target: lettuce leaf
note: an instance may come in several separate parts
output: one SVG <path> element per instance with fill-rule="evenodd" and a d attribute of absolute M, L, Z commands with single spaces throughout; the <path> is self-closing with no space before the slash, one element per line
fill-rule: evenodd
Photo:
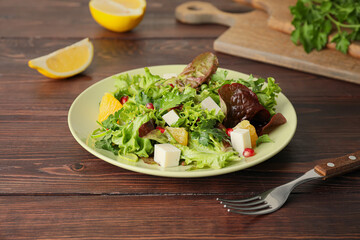
<path fill-rule="evenodd" d="M 117 146 L 113 144 L 111 139 L 112 135 L 110 134 L 107 135 L 101 139 L 96 141 L 95 143 L 95 147 L 98 148 L 106 150 L 111 152 L 115 155 L 118 155 L 119 150 L 118 146 Z"/>
<path fill-rule="evenodd" d="M 221 100 L 221 108 L 225 110 L 226 114 L 223 124 L 228 128 L 234 128 L 237 124 L 243 120 L 249 120 L 257 129 L 266 124 L 267 124 L 271 116 L 268 110 L 262 105 L 260 103 L 256 94 L 243 84 L 237 83 L 233 83 L 224 85 L 218 90 Z"/>
<path fill-rule="evenodd" d="M 110 121 L 114 124 L 121 125 L 125 125 L 132 121 L 132 120 L 138 116 L 145 115 L 143 114 L 148 114 L 150 118 L 155 120 L 156 125 L 163 125 L 166 123 L 165 122 L 162 118 L 159 112 L 151 109 L 146 108 L 146 106 L 130 101 L 128 101 L 119 111 L 115 113 L 115 115 L 112 120 L 111 116 L 103 122 L 104 127 L 108 128 L 112 127 L 104 123 Z"/>
<path fill-rule="evenodd" d="M 153 101 L 152 98 L 149 97 L 146 93 L 142 92 L 141 92 L 135 96 L 135 102 L 140 104 L 145 105 L 148 103 L 151 103 Z"/>
<path fill-rule="evenodd" d="M 149 115 L 143 115 L 141 116 L 137 116 L 130 124 L 122 126 L 122 128 L 118 130 L 113 132 L 112 141 L 114 144 L 118 146 L 120 155 L 124 155 L 130 153 L 134 153 L 140 157 L 149 157 L 150 154 L 153 153 L 153 147 L 151 143 L 150 139 L 140 138 L 139 135 L 138 130 L 140 126 L 150 120 Z"/>
<path fill-rule="evenodd" d="M 193 88 L 197 88 L 203 84 L 209 81 L 211 77 L 217 70 L 219 62 L 218 62 L 217 56 L 210 52 L 206 52 L 201 54 L 194 58 L 192 62 L 186 66 L 184 70 L 178 75 L 177 79 L 177 83 L 181 85 L 181 86 L 185 86 L 189 85 Z"/>
<path fill-rule="evenodd" d="M 160 143 L 169 143 L 169 139 L 166 134 L 161 133 L 161 131 L 157 129 L 156 129 L 143 136 L 142 138 L 153 140 Z"/>
<path fill-rule="evenodd" d="M 210 144 L 207 146 L 202 145 L 196 140 L 191 139 L 188 146 L 177 145 L 178 148 L 182 150 L 181 159 L 184 159 L 187 165 L 191 164 L 195 166 L 190 170 L 195 169 L 208 168 L 219 169 L 227 166 L 230 162 L 234 161 L 238 161 L 242 159 L 238 154 L 238 153 L 231 148 L 225 148 L 222 142 L 214 141 L 214 144 Z"/>
<path fill-rule="evenodd" d="M 176 127 L 183 127 L 187 129 L 187 131 L 191 132 L 197 129 L 199 129 L 200 124 L 204 121 L 214 120 L 217 122 L 222 122 L 225 116 L 220 110 L 217 114 L 215 110 L 210 111 L 202 109 L 200 104 L 195 104 L 194 101 L 189 101 L 185 103 L 184 103 L 182 107 L 182 110 L 179 111 L 179 117 L 180 117 L 178 121 L 171 126 Z"/>
<path fill-rule="evenodd" d="M 144 105 L 149 102 L 150 102 L 154 99 L 161 97 L 164 93 L 170 91 L 171 86 L 164 86 L 160 85 L 166 80 L 157 75 L 153 75 L 148 68 L 145 68 L 145 75 L 137 75 L 129 76 L 129 74 L 123 74 L 115 76 L 114 75 L 115 81 L 116 92 L 115 90 L 114 95 L 118 100 L 123 96 L 128 96 L 134 98 L 131 100 L 135 101 L 140 99 L 139 103 Z M 144 100 L 145 96 L 148 99 Z M 137 98 L 134 96 L 138 96 Z"/>
<path fill-rule="evenodd" d="M 256 146 L 260 145 L 261 143 L 265 143 L 274 142 L 269 136 L 268 134 L 264 134 L 260 136 L 259 136 L 257 140 L 256 141 Z"/>
<path fill-rule="evenodd" d="M 93 135 L 96 139 L 105 134 L 105 136 L 95 142 L 95 147 L 104 149 L 112 152 L 116 155 L 125 155 L 129 153 L 134 153 L 141 157 L 149 157 L 149 155 L 153 153 L 153 148 L 150 139 L 140 138 L 138 130 L 141 125 L 154 118 L 156 125 L 164 124 L 164 120 L 160 117 L 158 112 L 151 109 L 147 109 L 145 106 L 137 104 L 133 102 L 126 102 L 120 110 L 110 116 L 100 124 L 101 128 L 94 131 Z"/>
<path fill-rule="evenodd" d="M 196 95 L 196 91 L 195 89 L 188 86 L 184 89 L 183 93 L 182 91 L 181 93 L 177 87 L 175 87 L 170 91 L 166 93 L 160 98 L 156 99 L 154 102 L 154 106 L 158 109 L 167 110 L 171 108 L 173 108 L 189 100 L 195 96 Z"/>

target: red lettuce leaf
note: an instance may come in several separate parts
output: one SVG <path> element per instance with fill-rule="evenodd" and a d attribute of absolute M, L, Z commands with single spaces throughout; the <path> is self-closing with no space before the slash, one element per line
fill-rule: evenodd
<path fill-rule="evenodd" d="M 145 136 L 153 130 L 155 129 L 155 121 L 152 119 L 149 120 L 149 121 L 141 125 L 138 131 L 139 133 L 139 137 L 143 137 Z"/>
<path fill-rule="evenodd" d="M 256 129 L 260 129 L 268 123 L 270 118 L 270 113 L 260 104 L 256 94 L 249 89 L 245 86 L 239 83 L 224 84 L 218 91 L 220 97 L 221 107 L 224 112 L 226 116 L 223 123 L 227 128 L 234 128 L 237 124 L 243 120 L 249 120 Z"/>
<path fill-rule="evenodd" d="M 181 86 L 189 85 L 194 88 L 198 88 L 201 84 L 206 83 L 210 80 L 212 74 L 216 73 L 218 66 L 218 61 L 217 56 L 210 52 L 206 52 L 199 55 L 189 64 L 187 66 L 179 75 L 177 79 L 177 83 Z"/>
<path fill-rule="evenodd" d="M 274 129 L 279 126 L 287 122 L 286 118 L 280 113 L 276 113 L 264 127 L 262 127 L 260 133 L 259 131 L 259 135 L 261 135 L 269 133 Z"/>

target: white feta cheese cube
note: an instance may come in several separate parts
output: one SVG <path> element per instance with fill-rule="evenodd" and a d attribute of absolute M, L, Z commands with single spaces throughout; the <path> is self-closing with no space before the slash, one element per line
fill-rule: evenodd
<path fill-rule="evenodd" d="M 213 110 L 214 108 L 217 114 L 221 109 L 213 99 L 210 96 L 208 97 L 201 102 L 201 108 L 205 110 L 206 108 L 209 111 Z"/>
<path fill-rule="evenodd" d="M 174 167 L 179 165 L 181 150 L 170 144 L 155 144 L 154 151 L 154 161 L 158 163 L 161 167 Z"/>
<path fill-rule="evenodd" d="M 251 142 L 250 133 L 248 129 L 234 129 L 230 134 L 231 139 L 231 143 L 234 149 L 241 155 L 242 155 L 245 149 L 246 148 L 250 148 L 252 147 Z"/>
<path fill-rule="evenodd" d="M 170 126 L 174 123 L 178 121 L 179 117 L 175 111 L 173 110 L 170 111 L 162 116 L 162 117 L 169 126 Z"/>

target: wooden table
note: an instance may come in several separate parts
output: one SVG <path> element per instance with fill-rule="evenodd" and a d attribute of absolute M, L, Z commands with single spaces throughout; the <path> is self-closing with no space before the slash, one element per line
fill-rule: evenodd
<path fill-rule="evenodd" d="M 353 84 L 223 54 L 217 53 L 221 67 L 265 77 L 274 76 L 298 113 L 297 132 L 288 146 L 273 158 L 252 168 L 220 176 L 194 179 L 179 179 L 150 176 L 125 170 L 109 164 L 91 155 L 76 142 L 70 133 L 67 123 L 68 109 L 77 95 L 91 85 L 106 77 L 126 70 L 153 65 L 188 63 L 194 56 L 205 51 L 212 51 L 212 42 L 227 28 L 213 25 L 194 26 L 178 23 L 174 18 L 174 8 L 185 1 L 175 0 L 149 0 L 147 12 L 143 22 L 132 32 L 119 34 L 110 32 L 97 25 L 91 17 L 88 8 L 88 1 L 2 0 L 0 4 L 0 208 L 0 239 L 176 239 L 180 238 L 203 239 L 269 239 L 273 238 L 290 239 L 360 239 L 360 172 L 357 171 L 325 181 L 315 181 L 298 187 L 281 210 L 269 215 L 254 217 L 228 213 L 215 201 L 216 197 L 240 198 L 254 194 L 292 180 L 314 166 L 314 162 L 319 159 L 338 156 L 359 150 L 360 142 L 360 86 Z M 82 74 L 66 80 L 50 80 L 27 66 L 27 61 L 73 43 L 89 36 L 95 47 L 94 60 L 89 68 Z M 241 6 L 230 1 L 213 1 L 215 5 L 225 11 L 240 12 L 246 10 Z"/>

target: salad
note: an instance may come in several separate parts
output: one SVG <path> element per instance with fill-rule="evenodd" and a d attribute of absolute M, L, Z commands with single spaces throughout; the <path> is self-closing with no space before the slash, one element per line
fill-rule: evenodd
<path fill-rule="evenodd" d="M 217 169 L 225 167 L 235 161 L 241 161 L 246 157 L 250 157 L 256 154 L 256 145 L 272 141 L 268 134 L 279 125 L 286 123 L 285 117 L 280 113 L 276 113 L 276 99 L 281 89 L 275 82 L 273 78 L 255 78 L 251 75 L 246 79 L 227 79 L 227 70 L 218 70 L 218 59 L 213 53 L 207 52 L 199 55 L 179 74 L 169 74 L 165 77 L 152 74 L 148 68 L 144 68 L 145 74 L 132 76 L 125 74 L 114 76 L 116 91 L 109 93 L 105 93 L 100 103 L 98 121 L 99 127 L 91 134 L 91 138 L 95 140 L 95 147 L 110 151 L 121 158 L 131 161 L 143 161 L 149 164 L 157 164 L 163 167 L 170 167 L 182 165 L 190 165 L 190 169 L 212 168 Z"/>

